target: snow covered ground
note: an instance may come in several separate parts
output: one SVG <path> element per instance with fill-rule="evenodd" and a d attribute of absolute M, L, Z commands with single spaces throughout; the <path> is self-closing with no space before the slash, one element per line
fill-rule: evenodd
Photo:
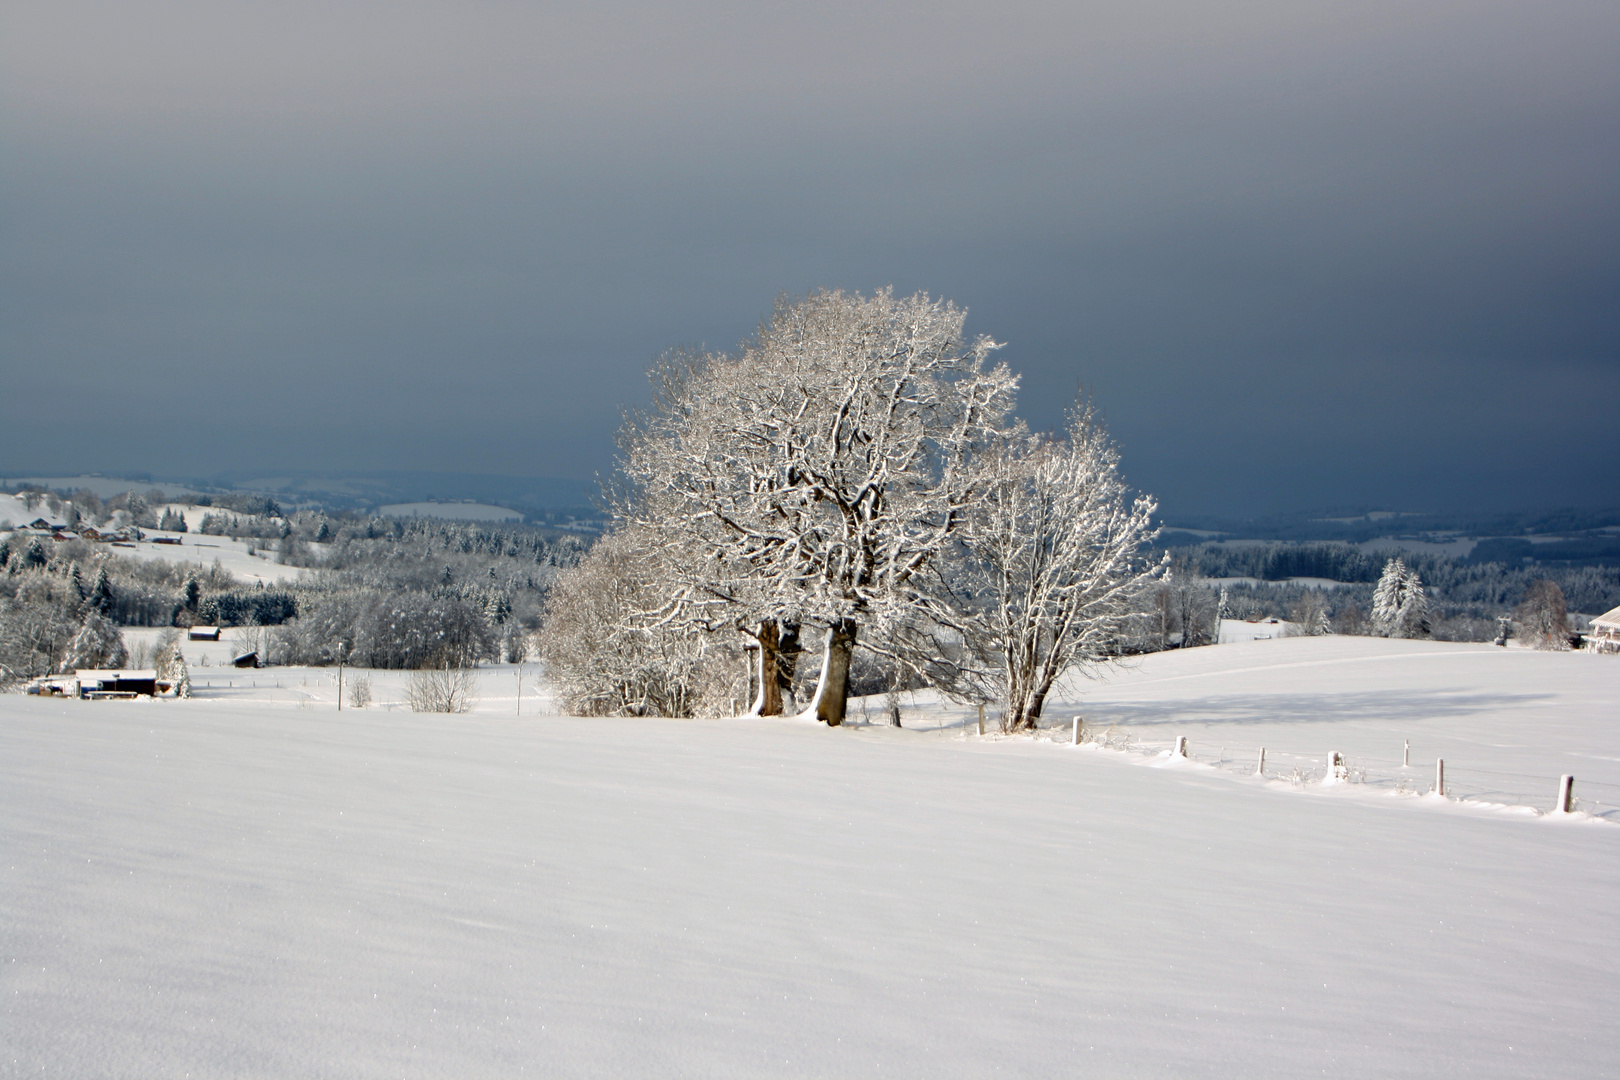
<path fill-rule="evenodd" d="M 273 540 L 260 540 L 251 545 L 249 541 L 197 533 L 205 514 L 214 512 L 211 508 L 166 504 L 155 508 L 158 514 L 171 509 L 183 515 L 191 532 L 183 533 L 153 529 L 141 530 L 147 539 L 135 544 L 102 545 L 105 550 L 123 557 L 210 566 L 217 560 L 232 575 L 246 582 L 275 583 L 299 578 L 310 571 L 274 562 Z M 8 522 L 19 527 L 49 513 L 41 506 L 29 512 L 20 498 L 0 493 L 0 529 Z M 318 556 L 326 545 L 307 543 L 304 548 Z M 153 542 L 159 537 L 180 541 L 176 544 L 160 544 Z M 260 550 L 249 554 L 250 546 Z"/>
<path fill-rule="evenodd" d="M 216 560 L 237 579 L 248 583 L 259 582 L 270 584 L 297 579 L 312 572 L 302 568 L 280 564 L 275 561 L 274 541 L 259 540 L 253 545 L 249 541 L 222 536 L 172 532 L 151 529 L 142 531 L 147 539 L 130 545 L 108 545 L 107 550 L 122 557 L 211 567 Z M 153 542 L 159 537 L 178 540 L 177 544 L 161 544 Z M 308 543 L 305 550 L 318 553 L 323 545 Z M 250 554 L 250 547 L 257 547 L 256 551 Z"/>
<path fill-rule="evenodd" d="M 1620 780 L 1620 661 L 1479 647 L 1329 638 L 1254 642 L 1152 656 L 1052 711 L 1079 710 L 1112 747 L 971 735 L 965 709 L 908 706 L 905 730 L 855 724 L 835 731 L 790 721 L 581 720 L 561 717 L 529 687 L 519 717 L 512 669 L 487 670 L 473 714 L 438 718 L 402 710 L 403 675 L 373 673 L 377 706 L 337 713 L 332 671 L 196 669 L 197 699 L 130 703 L 0 698 L 0 995 L 0 1057 L 16 1074 L 263 1076 L 1405 1076 L 1595 1077 L 1619 1075 L 1620 826 L 1598 818 L 1496 810 L 1368 785 L 1260 781 L 1217 766 L 1222 739 L 1292 752 L 1397 757 L 1400 744 L 1502 770 Z M 1207 764 L 1154 756 L 1181 734 Z"/>

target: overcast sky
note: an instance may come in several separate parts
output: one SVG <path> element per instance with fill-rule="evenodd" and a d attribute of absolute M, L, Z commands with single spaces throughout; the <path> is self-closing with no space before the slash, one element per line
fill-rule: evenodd
<path fill-rule="evenodd" d="M 620 410 L 644 402 L 647 361 L 670 344 L 735 345 L 783 291 L 891 286 L 955 299 L 1022 376 L 1021 411 L 1034 427 L 1051 428 L 1084 383 L 1120 440 L 1126 473 L 1174 514 L 1372 506 L 1402 509 L 1620 503 L 1620 4 L 1552 2 L 892 3 L 33 3 L 11 0 L 0 27 L 0 471 L 131 470 L 198 476 L 224 469 L 410 469 L 585 477 L 609 467 Z"/>

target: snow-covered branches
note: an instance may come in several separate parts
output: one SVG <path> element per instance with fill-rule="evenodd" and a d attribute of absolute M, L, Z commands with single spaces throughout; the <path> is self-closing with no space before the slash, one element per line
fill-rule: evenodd
<path fill-rule="evenodd" d="M 676 625 L 663 617 L 666 583 L 678 573 L 632 528 L 603 537 L 577 566 L 562 574 L 547 597 L 544 622 L 538 637 L 539 652 L 549 677 L 570 710 L 582 715 L 635 715 L 690 716 L 703 711 L 718 711 L 719 702 L 733 703 L 728 673 L 740 670 L 740 649 L 727 637 L 689 625 Z"/>
<path fill-rule="evenodd" d="M 818 717 L 834 725 L 843 719 L 849 658 L 860 627 L 899 619 L 918 598 L 918 576 L 960 534 L 985 492 L 979 456 L 1006 432 L 1017 379 L 1003 366 L 988 367 L 991 339 L 963 340 L 963 310 L 922 294 L 898 300 L 887 289 L 871 296 L 821 291 L 795 303 L 784 301 L 736 356 L 702 355 L 671 359 L 656 374 L 661 398 L 653 411 L 634 422 L 624 440 L 628 496 L 619 503 L 621 521 L 642 531 L 678 571 L 660 617 L 705 627 L 772 620 L 819 625 L 827 630 L 827 660 L 813 706 Z"/>
<path fill-rule="evenodd" d="M 1141 593 L 1161 568 L 1144 564 L 1142 550 L 1156 533 L 1151 520 L 1155 505 L 1150 498 L 1132 495 L 1118 472 L 1118 453 L 1092 408 L 1083 402 L 1076 406 L 1065 439 L 1009 439 L 989 462 L 986 494 L 953 560 L 937 567 L 940 584 L 926 617 L 962 641 L 952 661 L 950 648 L 934 649 L 935 676 L 954 694 L 1003 704 L 1003 725 L 1011 730 L 1033 726 L 1055 681 L 1069 669 L 1116 655 L 1124 623 L 1140 605 Z"/>

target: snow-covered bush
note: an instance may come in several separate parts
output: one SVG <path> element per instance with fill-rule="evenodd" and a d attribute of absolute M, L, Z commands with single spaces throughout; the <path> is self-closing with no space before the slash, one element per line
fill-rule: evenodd
<path fill-rule="evenodd" d="M 603 536 L 578 565 L 562 573 L 548 595 L 542 627 L 537 636 L 539 656 L 566 710 L 577 715 L 650 715 L 680 717 L 736 712 L 736 675 L 741 672 L 742 654 L 734 633 L 706 632 L 656 619 L 664 577 L 655 554 L 642 545 L 632 529 Z"/>

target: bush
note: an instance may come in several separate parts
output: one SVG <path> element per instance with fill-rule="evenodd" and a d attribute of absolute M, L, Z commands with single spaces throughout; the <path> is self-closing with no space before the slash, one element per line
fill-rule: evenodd
<path fill-rule="evenodd" d="M 476 700 L 476 677 L 473 668 L 458 665 L 454 666 L 447 665 L 442 667 L 418 669 L 412 673 L 408 686 L 408 698 L 413 712 L 459 714 L 469 712 Z"/>

